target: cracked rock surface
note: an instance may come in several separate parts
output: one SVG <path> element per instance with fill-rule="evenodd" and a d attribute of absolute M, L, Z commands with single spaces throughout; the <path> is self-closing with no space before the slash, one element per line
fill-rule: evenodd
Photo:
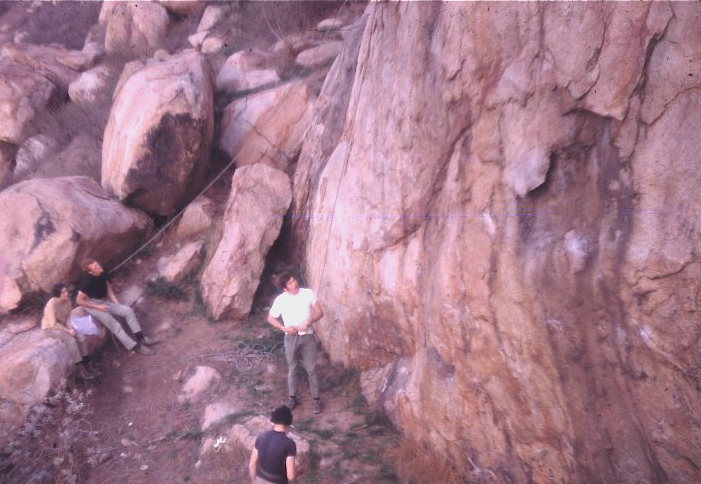
<path fill-rule="evenodd" d="M 560 4 L 456 3 L 371 4 L 354 59 L 350 39 L 327 78 L 296 169 L 293 204 L 296 248 L 308 261 L 310 285 L 316 289 L 327 313 L 317 332 L 333 359 L 362 369 L 366 396 L 383 407 L 406 435 L 429 446 L 474 478 L 490 474 L 498 481 L 625 482 L 696 482 L 701 464 L 699 433 L 699 317 L 701 216 L 698 193 L 701 140 L 699 5 L 659 3 Z M 331 108 L 327 98 L 336 92 L 350 92 Z"/>

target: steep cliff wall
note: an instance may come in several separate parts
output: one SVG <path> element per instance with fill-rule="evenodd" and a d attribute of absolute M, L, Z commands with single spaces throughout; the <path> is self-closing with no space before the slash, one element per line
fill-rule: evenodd
<path fill-rule="evenodd" d="M 446 3 L 370 4 L 364 23 L 356 24 L 320 95 L 318 113 L 301 154 L 295 179 L 293 231 L 297 250 L 304 255 L 310 285 L 318 290 L 327 314 L 318 332 L 332 358 L 362 369 L 367 398 L 380 402 L 407 436 L 432 446 L 466 476 L 495 481 L 620 482 L 698 482 L 701 463 L 699 377 L 699 315 L 701 227 L 698 158 L 701 147 L 701 10 L 698 4 Z"/>

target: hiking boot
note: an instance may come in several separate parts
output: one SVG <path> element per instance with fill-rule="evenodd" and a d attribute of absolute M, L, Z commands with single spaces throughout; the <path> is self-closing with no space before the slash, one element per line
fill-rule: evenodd
<path fill-rule="evenodd" d="M 143 344 L 138 344 L 133 350 L 137 353 L 143 355 L 152 355 L 156 352 Z"/>
<path fill-rule="evenodd" d="M 322 411 L 322 403 L 319 397 L 314 399 L 313 410 L 313 414 L 320 414 Z"/>
<path fill-rule="evenodd" d="M 299 402 L 295 396 L 290 396 L 286 404 L 289 409 L 292 410 L 298 406 Z"/>
<path fill-rule="evenodd" d="M 89 370 L 83 365 L 78 363 L 77 368 L 77 373 L 78 377 L 84 380 L 91 380 L 95 378 L 95 377 L 96 376 L 89 372 Z"/>
<path fill-rule="evenodd" d="M 143 336 L 140 342 L 142 345 L 151 346 L 157 344 L 159 341 L 157 339 L 147 336 Z"/>

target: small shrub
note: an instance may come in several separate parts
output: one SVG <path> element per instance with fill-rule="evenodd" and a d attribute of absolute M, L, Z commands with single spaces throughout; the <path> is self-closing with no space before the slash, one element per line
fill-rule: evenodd
<path fill-rule="evenodd" d="M 89 402 L 91 391 L 83 392 L 77 389 L 68 391 L 63 390 L 51 395 L 43 403 L 35 405 L 30 411 L 23 426 L 13 440 L 0 455 L 0 472 L 7 480 L 2 482 L 63 483 L 84 482 L 88 468 L 96 466 L 106 458 L 107 454 L 99 445 L 100 439 L 88 420 L 93 412 Z"/>
<path fill-rule="evenodd" d="M 147 294 L 167 298 L 165 299 L 180 300 L 187 299 L 185 292 L 180 287 L 175 284 L 171 283 L 160 277 L 158 278 L 147 282 L 146 289 Z"/>
<path fill-rule="evenodd" d="M 368 410 L 368 405 L 367 401 L 364 396 L 360 394 L 352 401 L 351 406 L 352 410 L 355 415 L 360 415 L 365 414 Z"/>

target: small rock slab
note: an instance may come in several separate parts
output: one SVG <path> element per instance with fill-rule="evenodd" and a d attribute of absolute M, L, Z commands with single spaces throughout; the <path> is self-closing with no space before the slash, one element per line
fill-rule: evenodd
<path fill-rule="evenodd" d="M 189 378 L 183 386 L 181 394 L 177 398 L 178 402 L 181 403 L 189 402 L 198 400 L 206 391 L 211 389 L 217 385 L 221 379 L 221 375 L 213 368 L 206 366 L 197 366 L 195 369 L 195 373 Z"/>

